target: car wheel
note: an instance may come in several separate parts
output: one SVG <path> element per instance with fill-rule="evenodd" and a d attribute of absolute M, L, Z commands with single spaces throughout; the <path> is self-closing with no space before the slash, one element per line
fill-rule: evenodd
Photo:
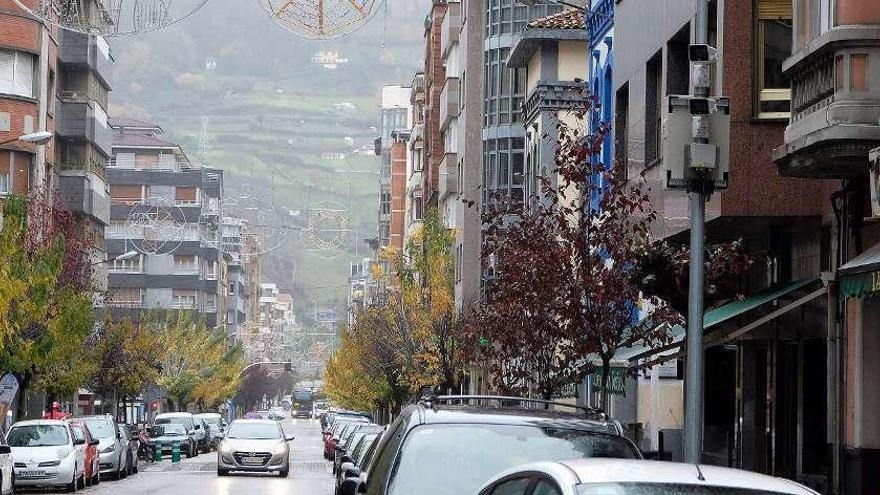
<path fill-rule="evenodd" d="M 73 493 L 71 492 L 76 492 L 78 487 L 78 479 L 76 475 L 74 472 L 72 482 L 67 485 L 66 490 L 67 491 Z"/>
<path fill-rule="evenodd" d="M 218 468 L 217 472 L 218 476 L 223 477 L 224 477 L 229 475 L 229 471 L 225 469 L 222 469 Z"/>

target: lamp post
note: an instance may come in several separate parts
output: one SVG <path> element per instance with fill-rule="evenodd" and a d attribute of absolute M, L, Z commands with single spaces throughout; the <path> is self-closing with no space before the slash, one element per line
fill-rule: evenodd
<path fill-rule="evenodd" d="M 23 135 L 10 139 L 0 141 L 0 145 L 9 144 L 18 141 L 39 145 L 45 144 L 55 135 L 51 132 L 47 131 L 41 131 Z"/>
<path fill-rule="evenodd" d="M 136 251 L 129 251 L 127 252 L 112 258 L 92 263 L 92 266 L 96 266 L 102 264 L 118 261 L 122 261 L 130 259 L 135 257 L 140 254 Z"/>

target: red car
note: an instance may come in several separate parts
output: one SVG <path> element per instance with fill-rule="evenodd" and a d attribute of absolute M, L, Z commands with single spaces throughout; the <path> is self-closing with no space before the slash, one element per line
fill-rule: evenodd
<path fill-rule="evenodd" d="M 85 483 L 89 486 L 94 486 L 100 483 L 100 473 L 98 447 L 99 441 L 92 436 L 86 424 L 81 421 L 72 420 L 68 421 L 71 427 L 77 449 L 83 449 L 85 453 L 85 462 L 84 477 Z"/>

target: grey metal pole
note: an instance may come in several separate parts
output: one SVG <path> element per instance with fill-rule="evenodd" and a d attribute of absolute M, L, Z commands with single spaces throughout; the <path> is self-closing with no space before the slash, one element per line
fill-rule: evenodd
<path fill-rule="evenodd" d="M 690 242 L 689 305 L 687 328 L 686 392 L 685 405 L 684 458 L 685 462 L 697 464 L 701 462 L 702 439 L 704 378 L 703 353 L 704 273 L 705 200 L 704 188 L 699 185 L 691 193 L 691 225 Z M 695 44 L 706 44 L 708 40 L 708 0 L 696 0 L 695 17 Z M 694 87 L 695 96 L 708 96 L 708 88 L 700 88 Z M 694 142 L 699 142 L 695 136 Z"/>

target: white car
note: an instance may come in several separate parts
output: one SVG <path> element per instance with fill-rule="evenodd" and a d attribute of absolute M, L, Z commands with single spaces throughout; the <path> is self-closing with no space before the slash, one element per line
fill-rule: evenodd
<path fill-rule="evenodd" d="M 738 495 L 745 493 L 752 495 L 818 495 L 818 493 L 792 481 L 751 472 L 713 466 L 654 461 L 594 458 L 567 461 L 534 463 L 521 466 L 502 472 L 491 479 L 479 491 L 479 495 L 516 495 L 528 493 L 547 495 Z"/>
<path fill-rule="evenodd" d="M 14 492 L 14 486 L 13 463 L 11 450 L 3 438 L 2 434 L 0 434 L 0 495 L 6 495 Z"/>
<path fill-rule="evenodd" d="M 22 487 L 62 487 L 72 491 L 84 485 L 85 456 L 84 449 L 76 449 L 77 443 L 68 423 L 62 420 L 31 420 L 16 422 L 7 434 L 7 442 L 10 447 L 14 464 L 15 485 Z"/>

